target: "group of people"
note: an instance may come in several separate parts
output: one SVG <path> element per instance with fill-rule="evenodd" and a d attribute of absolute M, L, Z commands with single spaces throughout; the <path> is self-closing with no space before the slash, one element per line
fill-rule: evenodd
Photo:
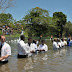
<path fill-rule="evenodd" d="M 67 41 L 64 40 L 64 38 L 60 39 L 59 38 L 55 38 L 53 41 L 53 49 L 58 49 L 63 47 L 67 45 Z"/>
<path fill-rule="evenodd" d="M 61 48 L 65 46 L 72 46 L 72 37 L 70 35 L 67 39 L 66 41 L 63 37 L 62 39 L 56 38 L 55 37 L 54 41 L 52 37 L 53 45 L 53 49 L 57 49 Z"/>
<path fill-rule="evenodd" d="M 46 52 L 48 50 L 48 46 L 45 44 L 45 40 L 41 40 L 41 44 L 39 46 L 38 41 L 34 40 L 32 40 L 31 36 L 29 39 L 28 37 L 28 42 L 27 43 L 23 42 L 25 41 L 25 37 L 26 36 L 22 35 L 20 37 L 20 41 L 19 39 L 17 46 L 18 46 L 18 51 L 17 58 L 25 58 L 31 56 L 35 53 L 40 52 Z M 5 42 L 6 38 L 4 35 L 1 35 L 0 38 L 0 63 L 4 64 L 7 63 L 8 63 L 8 58 L 11 54 L 11 48 L 9 44 Z"/>
<path fill-rule="evenodd" d="M 35 53 L 44 52 L 48 51 L 48 47 L 45 43 L 45 40 L 41 40 L 42 35 L 39 40 L 40 41 L 34 40 L 33 41 L 31 37 L 28 38 L 28 42 L 26 44 L 25 41 L 25 36 L 22 34 L 19 39 L 17 46 L 18 51 L 17 58 L 26 58 L 31 56 Z M 9 44 L 4 41 L 6 41 L 6 37 L 3 35 L 1 35 L 0 38 L 0 63 L 4 64 L 7 63 L 8 63 L 8 58 L 11 54 L 11 48 Z M 62 39 L 56 38 L 53 39 L 52 37 L 53 45 L 53 49 L 59 49 L 67 45 L 70 46 L 72 45 L 72 38 L 69 37 L 67 41 L 66 42 L 63 37 Z M 41 42 L 41 44 L 38 43 Z"/>
<path fill-rule="evenodd" d="M 32 38 L 28 38 L 28 43 L 26 43 L 24 42 L 25 38 L 23 34 L 22 36 L 21 34 L 20 39 L 18 43 L 18 58 L 25 58 L 33 55 L 33 53 L 35 53 L 43 51 L 47 51 L 48 50 L 48 46 L 46 45 L 44 40 L 42 40 L 40 45 L 38 47 L 38 42 L 36 40 L 32 40 Z"/>

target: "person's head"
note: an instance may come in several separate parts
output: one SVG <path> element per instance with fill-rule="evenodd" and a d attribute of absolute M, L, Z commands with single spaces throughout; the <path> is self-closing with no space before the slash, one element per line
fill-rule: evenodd
<path fill-rule="evenodd" d="M 36 40 L 32 40 L 34 41 L 32 42 L 36 44 Z"/>
<path fill-rule="evenodd" d="M 44 45 L 45 41 L 46 40 L 41 40 L 42 45 Z"/>
<path fill-rule="evenodd" d="M 21 34 L 20 39 L 24 41 L 25 40 L 25 36 L 23 34 L 22 36 Z"/>
<path fill-rule="evenodd" d="M 1 37 L 1 43 L 4 43 L 6 39 L 6 38 L 3 34 Z"/>
<path fill-rule="evenodd" d="M 57 40 L 55 37 L 54 39 L 55 43 Z"/>
<path fill-rule="evenodd" d="M 51 35 L 51 38 L 53 38 L 53 35 Z"/>
<path fill-rule="evenodd" d="M 63 38 L 60 40 L 64 41 L 64 38 Z"/>
<path fill-rule="evenodd" d="M 32 37 L 28 38 L 28 43 L 32 43 L 32 38 L 30 38 Z"/>
<path fill-rule="evenodd" d="M 57 38 L 57 42 L 60 42 L 60 40 L 61 39 Z"/>
<path fill-rule="evenodd" d="M 71 36 L 69 33 L 69 38 Z"/>

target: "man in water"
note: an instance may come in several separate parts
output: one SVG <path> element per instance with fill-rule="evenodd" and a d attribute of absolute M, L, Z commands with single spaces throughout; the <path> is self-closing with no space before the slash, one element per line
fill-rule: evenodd
<path fill-rule="evenodd" d="M 28 52 L 25 45 L 27 44 L 24 43 L 25 37 L 26 36 L 22 35 L 20 37 L 20 41 L 18 43 L 18 58 L 26 58 L 28 56 L 29 50 Z"/>
<path fill-rule="evenodd" d="M 38 50 L 36 40 L 33 40 L 33 44 L 35 49 L 35 52 L 37 52 L 37 48 Z"/>
<path fill-rule="evenodd" d="M 29 56 L 31 56 L 33 52 L 34 54 L 35 52 L 35 47 L 33 43 L 32 42 L 32 38 L 28 38 L 28 43 L 26 43 L 26 47 L 27 51 L 31 52 L 30 53 Z"/>
<path fill-rule="evenodd" d="M 53 42 L 53 47 L 54 51 L 55 49 L 59 49 L 59 45 L 57 43 L 57 39 L 55 38 Z"/>
<path fill-rule="evenodd" d="M 48 47 L 45 43 L 45 40 L 42 40 L 40 45 L 38 46 L 38 50 L 41 51 L 48 51 Z"/>
<path fill-rule="evenodd" d="M 4 63 L 2 64 L 8 63 L 8 58 L 11 54 L 11 49 L 10 45 L 5 42 L 6 38 L 6 37 L 2 35 L 1 37 L 0 50 L 0 63 Z"/>

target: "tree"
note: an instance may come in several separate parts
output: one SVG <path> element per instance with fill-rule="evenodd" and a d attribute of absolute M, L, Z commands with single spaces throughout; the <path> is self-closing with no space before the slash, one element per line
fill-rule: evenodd
<path fill-rule="evenodd" d="M 49 19 L 48 21 L 49 15 L 49 14 L 47 10 L 42 9 L 38 7 L 34 8 L 32 8 L 29 12 L 23 19 L 24 23 L 25 21 L 27 25 L 28 24 L 30 26 L 29 30 L 30 29 L 29 33 L 30 32 L 29 34 L 31 34 L 35 36 L 40 36 L 40 34 L 43 34 L 45 37 L 48 32 L 48 27 Z"/>
<path fill-rule="evenodd" d="M 14 23 L 17 27 L 18 28 L 22 30 L 22 27 L 24 31 L 26 29 L 26 25 L 24 21 L 22 20 L 18 20 L 20 21 L 15 21 Z"/>
<path fill-rule="evenodd" d="M 62 38 L 63 29 L 67 21 L 66 16 L 66 15 L 61 12 L 56 12 L 54 13 L 53 14 L 53 19 L 55 22 L 55 24 L 57 28 L 56 33 L 57 33 L 57 37 L 59 37 L 59 33 L 60 34 Z"/>
<path fill-rule="evenodd" d="M 8 24 L 13 23 L 13 19 L 14 20 L 11 14 L 7 13 L 9 14 L 1 13 L 0 16 L 0 26 L 5 25 L 10 25 Z"/>
<path fill-rule="evenodd" d="M 72 24 L 69 20 L 64 27 L 64 32 L 63 32 L 66 37 L 70 34 L 71 36 L 72 34 Z"/>
<path fill-rule="evenodd" d="M 0 10 L 3 12 L 7 9 L 14 6 L 13 5 L 14 0 L 0 0 Z"/>

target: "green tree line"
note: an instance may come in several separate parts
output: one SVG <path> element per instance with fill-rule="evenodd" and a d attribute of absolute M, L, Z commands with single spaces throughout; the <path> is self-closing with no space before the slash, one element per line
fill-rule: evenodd
<path fill-rule="evenodd" d="M 46 10 L 38 7 L 34 7 L 36 8 L 33 8 L 30 10 L 29 11 L 27 14 L 28 15 L 26 15 L 21 19 L 23 20 L 18 21 L 14 20 L 11 14 L 7 13 L 9 14 L 1 13 L 0 16 L 0 26 L 7 25 L 8 25 L 13 28 L 15 28 L 13 29 L 17 28 L 21 30 L 23 26 L 24 31 L 28 33 L 29 36 L 40 36 L 41 34 L 46 37 L 49 36 L 54 35 L 52 36 L 59 37 L 65 36 L 65 37 L 69 35 L 70 33 L 72 36 L 72 24 L 69 20 L 67 23 L 67 16 L 62 12 L 55 12 L 53 13 L 53 17 L 51 17 L 49 16 L 49 12 Z"/>

